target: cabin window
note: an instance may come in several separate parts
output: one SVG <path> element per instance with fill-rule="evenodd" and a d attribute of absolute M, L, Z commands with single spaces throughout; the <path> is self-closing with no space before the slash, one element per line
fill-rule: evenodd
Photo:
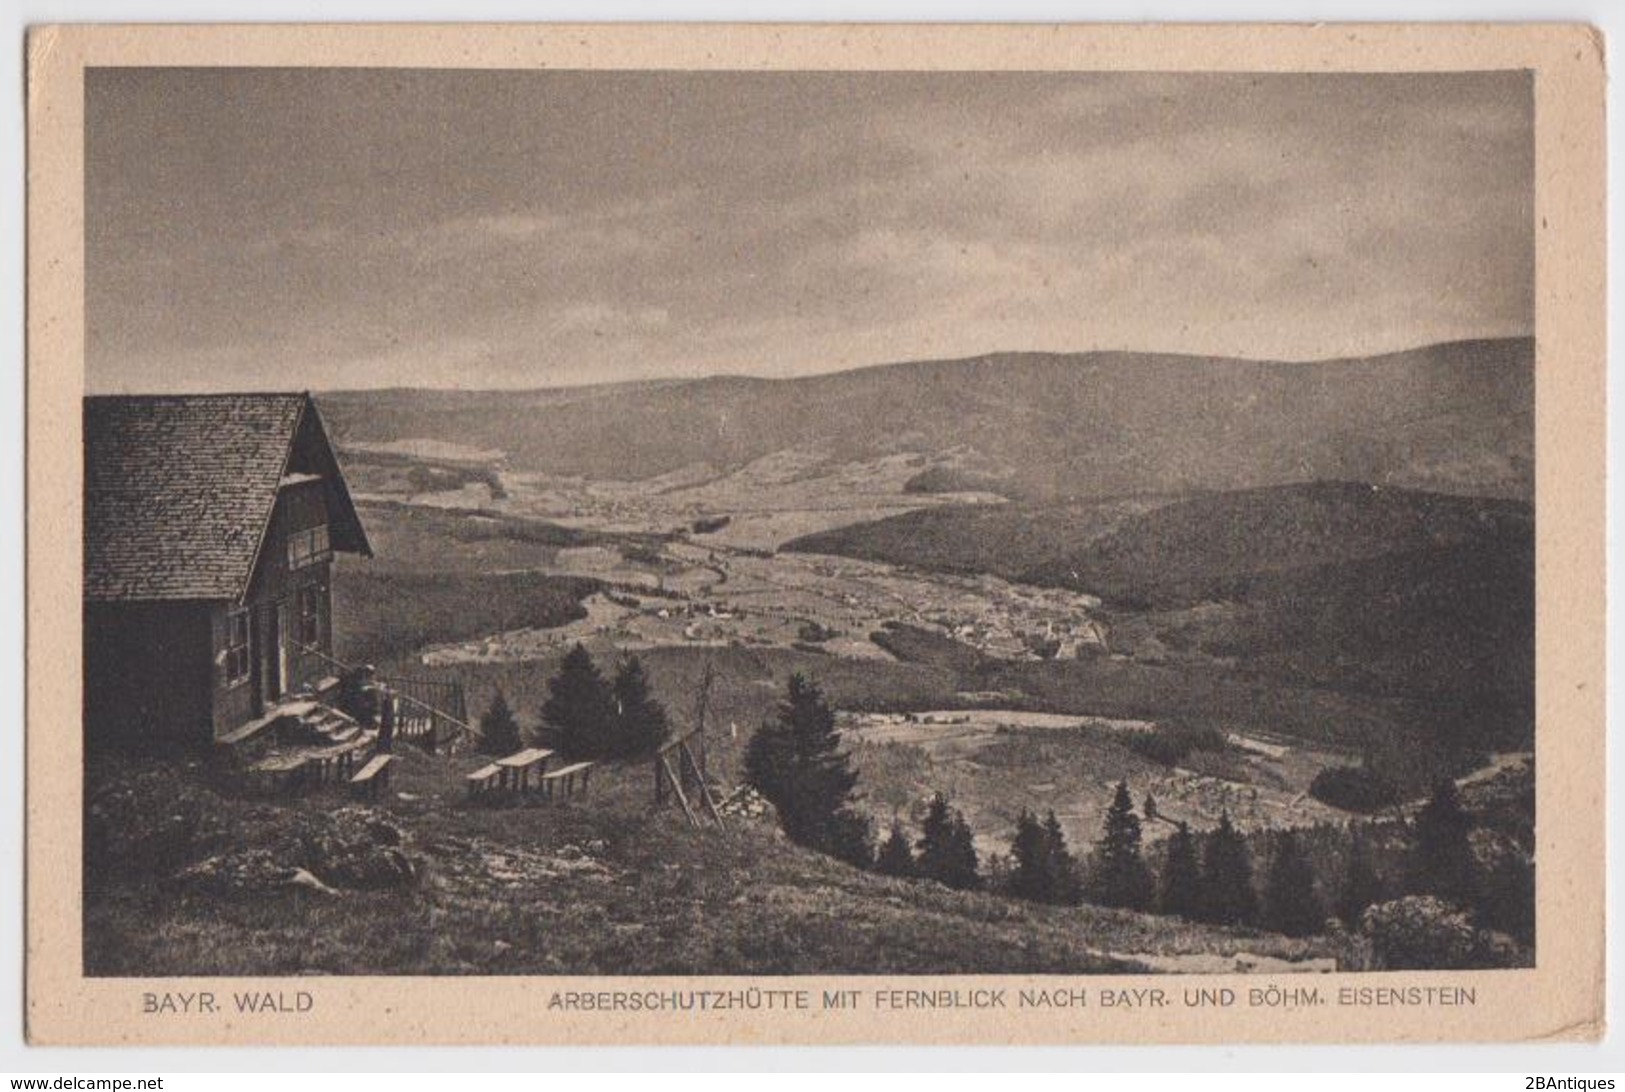
<path fill-rule="evenodd" d="M 288 568 L 296 569 L 327 560 L 332 556 L 327 525 L 323 524 L 306 530 L 296 531 L 290 534 L 288 541 Z"/>
<path fill-rule="evenodd" d="M 246 680 L 250 673 L 249 634 L 250 630 L 250 613 L 245 609 L 232 609 L 227 616 L 225 660 L 225 670 L 227 685 L 235 684 Z"/>
<path fill-rule="evenodd" d="M 301 589 L 298 596 L 298 638 L 300 645 L 307 648 L 320 646 L 321 624 L 321 602 L 323 589 L 319 586 L 308 586 Z"/>

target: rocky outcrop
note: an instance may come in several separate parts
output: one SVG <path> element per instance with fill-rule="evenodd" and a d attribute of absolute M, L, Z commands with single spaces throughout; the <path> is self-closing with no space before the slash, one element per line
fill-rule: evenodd
<path fill-rule="evenodd" d="M 171 877 L 180 888 L 226 897 L 261 896 L 298 889 L 333 897 L 345 889 L 360 890 L 411 887 L 422 875 L 422 858 L 408 847 L 408 838 L 398 826 L 372 809 L 348 806 L 331 813 L 300 814 L 291 825 L 276 832 L 271 844 L 218 853 L 182 868 Z"/>

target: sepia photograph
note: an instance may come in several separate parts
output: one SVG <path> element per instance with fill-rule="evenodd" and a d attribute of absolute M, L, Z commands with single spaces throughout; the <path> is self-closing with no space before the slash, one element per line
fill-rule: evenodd
<path fill-rule="evenodd" d="M 1532 95 L 1530 74 L 1338 75 L 553 73 L 129 68 L 90 71 L 86 82 L 85 723 L 85 971 L 104 975 L 1234 971 L 1525 967 L 1535 960 Z"/>
<path fill-rule="evenodd" d="M 1003 1007 L 983 976 L 1020 976 L 1019 1008 L 1218 1010 L 1270 994 L 1311 1021 L 1473 1010 L 1594 936 L 1586 897 L 1552 922 L 1546 870 L 1590 851 L 1549 822 L 1583 823 L 1585 787 L 1554 797 L 1545 779 L 1592 763 L 1591 690 L 1573 721 L 1553 720 L 1537 697 L 1537 643 L 1601 641 L 1582 615 L 1556 634 L 1542 606 L 1583 564 L 1548 585 L 1548 538 L 1593 511 L 1583 483 L 1560 516 L 1536 396 L 1576 344 L 1544 311 L 1535 66 L 1327 68 L 811 65 L 96 63 L 82 66 L 82 366 L 51 425 L 70 436 L 60 554 L 82 597 L 73 642 L 72 795 L 47 798 L 75 874 L 57 906 L 79 920 L 65 976 L 128 999 L 162 1036 L 213 1017 L 344 1020 L 312 982 L 509 978 L 561 1019 L 729 1008 L 743 979 L 774 1005 L 923 1021 L 936 1009 Z M 1601 362 L 1556 381 L 1582 398 Z"/>

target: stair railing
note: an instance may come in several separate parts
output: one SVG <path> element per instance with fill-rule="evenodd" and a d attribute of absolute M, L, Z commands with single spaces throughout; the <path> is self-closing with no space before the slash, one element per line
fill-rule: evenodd
<path fill-rule="evenodd" d="M 435 680 L 391 679 L 379 675 L 378 682 L 389 687 L 401 704 L 411 707 L 428 716 L 431 722 L 430 739 L 432 749 L 438 749 L 439 727 L 441 723 L 474 740 L 482 739 L 482 733 L 468 721 L 461 687 L 458 683 Z M 406 687 L 444 688 L 448 699 L 445 704 L 455 706 L 459 715 L 455 715 L 409 692 Z M 312 645 L 298 645 L 302 653 L 312 655 L 345 674 L 353 674 L 361 669 L 357 666 L 345 663 Z"/>

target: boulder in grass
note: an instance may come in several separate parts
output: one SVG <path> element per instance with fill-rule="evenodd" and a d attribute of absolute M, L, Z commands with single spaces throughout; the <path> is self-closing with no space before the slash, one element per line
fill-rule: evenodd
<path fill-rule="evenodd" d="M 288 885 L 296 870 L 280 860 L 272 851 L 263 848 L 214 855 L 181 869 L 173 878 L 175 884 L 183 889 L 226 898 L 262 897 Z"/>
<path fill-rule="evenodd" d="M 325 814 L 306 817 L 297 833 L 297 863 L 329 886 L 345 888 L 394 888 L 412 886 L 422 872 L 419 859 L 406 848 L 406 837 L 400 828 L 371 809 L 352 807 Z"/>

